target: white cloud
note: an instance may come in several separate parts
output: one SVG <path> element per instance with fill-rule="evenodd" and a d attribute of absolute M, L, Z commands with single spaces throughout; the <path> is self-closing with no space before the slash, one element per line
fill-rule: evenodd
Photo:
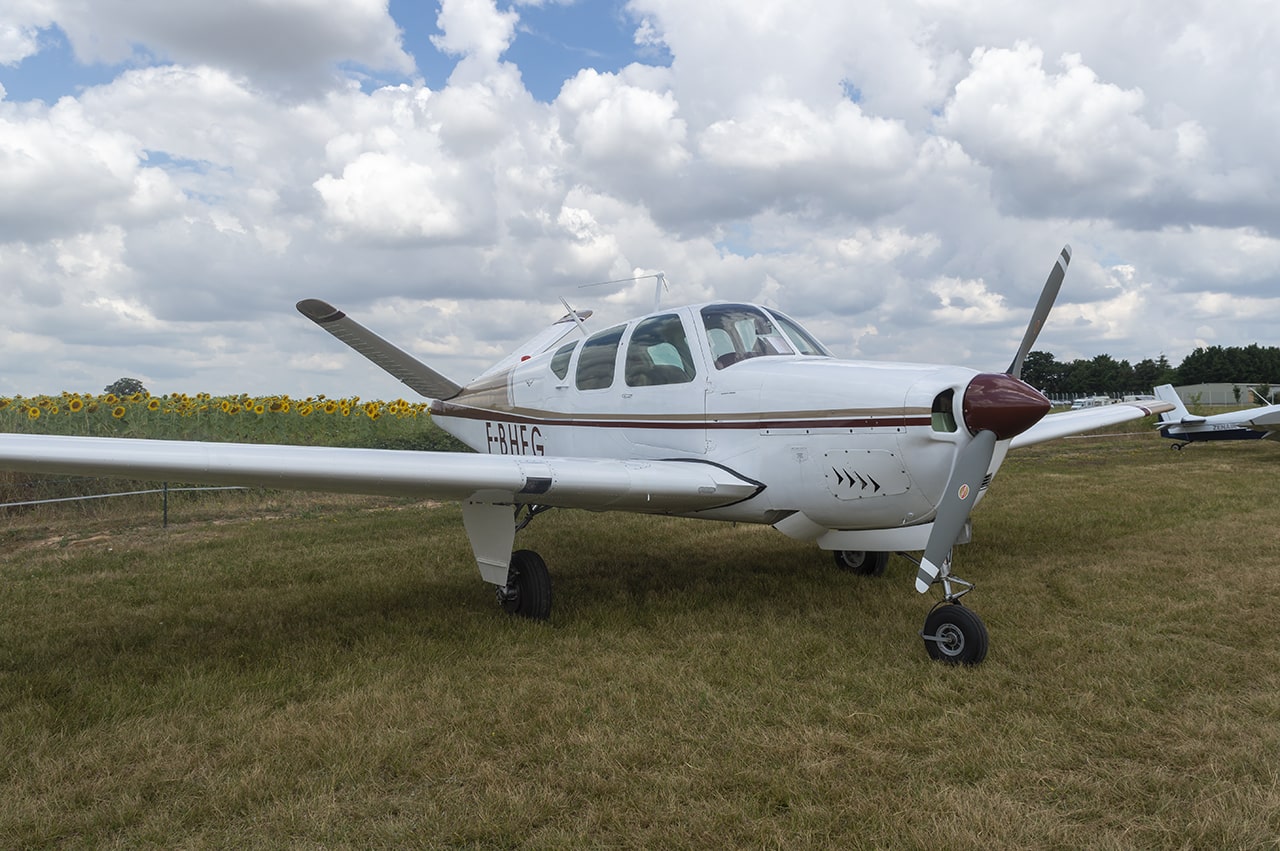
<path fill-rule="evenodd" d="M 928 290 L 939 299 L 941 306 L 932 311 L 934 321 L 941 324 L 964 325 L 998 323 L 1006 321 L 1012 316 L 1002 295 L 990 291 L 982 280 L 970 280 L 951 278 L 942 278 L 931 284 Z"/>
<path fill-rule="evenodd" d="M 444 34 L 430 38 L 432 43 L 443 52 L 461 56 L 474 56 L 482 60 L 493 62 L 507 49 L 514 35 L 518 14 L 514 12 L 500 12 L 492 0 L 442 0 L 437 22 Z"/>
<path fill-rule="evenodd" d="M 955 92 L 938 123 L 939 131 L 956 139 L 972 155 L 998 175 L 1003 191 L 1015 196 L 1018 206 L 1035 211 L 1046 209 L 1066 196 L 1085 200 L 1104 216 L 1113 204 L 1152 193 L 1159 180 L 1178 176 L 1174 168 L 1195 167 L 1187 158 L 1201 149 L 1194 124 L 1161 132 L 1150 126 L 1142 115 L 1146 105 L 1143 92 L 1104 82 L 1073 53 L 1060 58 L 1060 73 L 1050 74 L 1043 69 L 1043 51 L 1024 42 L 1011 49 L 977 49 L 971 58 L 972 72 L 956 85 Z"/>
<path fill-rule="evenodd" d="M 127 220 L 174 211 L 181 199 L 166 173 L 146 168 L 139 160 L 139 142 L 124 131 L 97 126 L 79 102 L 68 98 L 48 108 L 39 102 L 23 105 L 0 102 L 0 221 L 0 239 L 36 241 L 73 234 L 123 218 Z"/>
<path fill-rule="evenodd" d="M 1007 363 L 1058 247 L 1070 241 L 1077 249 L 1062 298 L 1038 345 L 1061 356 L 1182 357 L 1196 342 L 1267 343 L 1280 262 L 1279 95 L 1272 53 L 1280 16 L 1259 0 L 1226 7 L 1188 1 L 1151 9 L 1088 0 L 1062 11 L 1009 3 L 962 4 L 932 0 L 875 6 L 823 0 L 728 2 L 631 0 L 636 43 L 659 48 L 617 65 L 570 72 L 552 104 L 534 100 L 512 58 L 528 3 L 450 0 L 440 5 L 434 42 L 453 71 L 437 89 L 411 79 L 416 70 L 382 0 L 232 0 L 226 3 L 22 0 L 0 10 L 0 59 L 10 80 L 40 43 L 40 27 L 60 26 L 81 59 L 126 62 L 108 83 L 78 90 L 52 105 L 0 98 L 0 316 L 23 352 L 52 352 L 69 332 L 78 340 L 57 359 L 0 374 L 0 391 L 49 389 L 62 375 L 92 389 L 154 359 L 150 374 L 182 391 L 254 379 L 266 390 L 402 389 L 344 354 L 335 357 L 291 306 L 299 297 L 323 296 L 458 375 L 473 375 L 568 299 L 611 320 L 652 303 L 651 282 L 583 292 L 576 285 L 661 268 L 672 284 L 667 301 L 765 297 L 817 329 L 840 353 L 1000 367 Z M 401 73 L 403 84 L 378 88 L 352 67 Z M 419 32 L 413 49 L 424 58 L 432 43 Z"/>
<path fill-rule="evenodd" d="M 677 116 L 678 106 L 670 90 L 657 90 L 630 83 L 626 75 L 600 74 L 588 68 L 566 83 L 556 102 L 567 139 L 588 162 L 608 168 L 670 171 L 687 162 L 691 156 L 685 147 L 686 123 Z"/>
<path fill-rule="evenodd" d="M 254 78 L 262 84 L 302 92 L 317 92 L 333 78 L 333 67 L 340 62 L 355 62 L 369 67 L 409 72 L 414 68 L 412 59 L 403 51 L 395 24 L 388 14 L 386 0 L 222 0 L 216 3 L 182 3 L 169 0 L 96 0 L 91 5 L 69 0 L 52 0 L 57 24 L 64 30 L 81 61 L 115 63 L 149 57 L 181 64 L 216 66 Z"/>
<path fill-rule="evenodd" d="M 7 65 L 16 65 L 24 59 L 37 53 L 39 49 L 38 42 L 38 31 L 36 27 L 16 24 L 0 20 L 0 66 Z M 0 87 L 1 93 L 4 87 Z"/>
<path fill-rule="evenodd" d="M 344 168 L 341 177 L 325 176 L 316 181 L 316 188 L 324 199 L 329 216 L 345 228 L 374 240 L 383 239 L 393 242 L 460 238 L 467 230 L 462 210 L 450 201 L 460 172 L 448 163 L 433 166 L 411 162 L 398 155 L 364 152 Z"/>

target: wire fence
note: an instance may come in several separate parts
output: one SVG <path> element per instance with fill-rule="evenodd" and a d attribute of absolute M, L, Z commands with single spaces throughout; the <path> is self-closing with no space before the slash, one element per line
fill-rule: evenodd
<path fill-rule="evenodd" d="M 168 495 L 173 492 L 246 490 L 244 486 L 188 486 L 170 487 L 166 481 L 160 488 L 156 488 L 101 494 L 92 494 L 0 503 L 0 508 L 30 506 L 57 503 L 74 502 L 161 493 L 163 496 L 162 525 L 168 527 L 169 504 Z"/>

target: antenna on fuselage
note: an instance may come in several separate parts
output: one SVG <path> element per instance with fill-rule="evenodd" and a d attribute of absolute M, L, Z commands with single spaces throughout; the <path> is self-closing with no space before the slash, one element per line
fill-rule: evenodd
<path fill-rule="evenodd" d="M 663 291 L 667 289 L 667 283 L 665 273 L 659 271 L 656 276 L 654 303 L 653 311 L 656 312 L 661 308 L 661 300 Z"/>
<path fill-rule="evenodd" d="M 565 298 L 561 297 L 560 300 L 568 312 L 568 314 L 573 320 L 584 337 L 588 336 L 581 316 L 569 304 Z M 590 310 L 586 313 L 590 316 Z"/>
<path fill-rule="evenodd" d="M 664 271 L 651 274 L 641 275 L 629 278 L 611 280 L 579 285 L 579 289 L 622 283 L 629 283 L 651 278 L 655 279 L 654 313 L 660 309 L 662 293 L 667 288 L 667 282 Z"/>

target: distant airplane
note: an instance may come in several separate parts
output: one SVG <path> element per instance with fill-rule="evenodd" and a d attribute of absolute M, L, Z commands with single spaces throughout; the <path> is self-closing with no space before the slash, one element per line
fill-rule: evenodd
<path fill-rule="evenodd" d="M 0 469 L 458 499 L 481 578 L 496 586 L 498 602 L 511 614 L 539 620 L 551 615 L 551 583 L 544 560 L 531 550 L 512 551 L 516 534 L 546 508 L 613 510 L 770 525 L 782 533 L 834 552 L 837 566 L 865 576 L 882 574 L 891 551 L 917 564 L 916 590 L 942 589 L 920 633 L 932 659 L 974 665 L 986 656 L 989 635 L 980 618 L 959 601 L 973 586 L 952 573 L 952 547 L 969 540 L 971 516 L 1009 450 L 1168 410 L 1166 402 L 1138 402 L 1050 414 L 1050 401 L 1020 379 L 1023 362 L 1052 306 L 1070 259 L 1070 247 L 1062 248 L 1012 362 L 1003 373 L 981 373 L 965 367 L 838 360 L 796 321 L 771 308 L 743 303 L 711 303 L 661 310 L 564 343 L 585 318 L 573 311 L 468 385 L 456 384 L 319 299 L 298 302 L 302 314 L 429 399 L 433 420 L 479 454 L 27 435 L 0 435 Z"/>
<path fill-rule="evenodd" d="M 1170 448 L 1180 450 L 1191 442 L 1268 439 L 1280 439 L 1280 405 L 1269 405 L 1207 416 L 1191 415 L 1171 385 L 1165 384 L 1155 389 L 1156 397 L 1174 406 L 1172 410 L 1162 414 L 1157 426 L 1162 437 L 1176 441 Z"/>

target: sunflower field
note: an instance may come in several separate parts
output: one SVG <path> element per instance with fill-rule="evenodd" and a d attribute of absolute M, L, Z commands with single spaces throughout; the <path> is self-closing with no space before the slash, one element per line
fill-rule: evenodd
<path fill-rule="evenodd" d="M 461 449 L 460 445 L 431 422 L 426 402 L 363 400 L 358 397 L 330 398 L 320 395 L 297 400 L 287 395 L 252 396 L 247 394 L 217 397 L 206 393 L 154 396 L 144 391 L 127 396 L 65 392 L 54 395 L 0 397 L 0 432 L 119 437 L 386 448 Z"/>
<path fill-rule="evenodd" d="M 468 451 L 465 446 L 431 422 L 426 403 L 315 396 L 297 400 L 287 395 L 252 396 L 247 394 L 227 396 L 172 394 L 156 396 L 143 391 L 126 396 L 64 392 L 50 395 L 0 397 L 0 432 L 87 436 L 450 451 Z M 0 472 L 0 503 L 55 498 L 136 487 L 120 481 L 63 476 L 43 476 Z"/>

